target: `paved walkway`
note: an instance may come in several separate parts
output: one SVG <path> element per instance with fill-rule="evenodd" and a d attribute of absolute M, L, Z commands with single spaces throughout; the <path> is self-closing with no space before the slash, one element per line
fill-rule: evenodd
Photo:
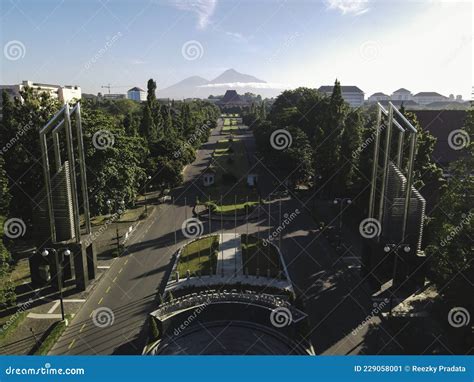
<path fill-rule="evenodd" d="M 226 276 L 231 276 L 235 275 L 238 276 L 243 275 L 243 267 L 241 247 L 241 239 L 240 234 L 228 233 L 224 233 L 219 236 L 219 250 L 217 264 L 217 275 Z"/>

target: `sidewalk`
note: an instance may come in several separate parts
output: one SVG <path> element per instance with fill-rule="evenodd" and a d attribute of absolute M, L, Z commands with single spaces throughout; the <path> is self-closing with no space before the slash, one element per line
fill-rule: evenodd
<path fill-rule="evenodd" d="M 29 280 L 16 288 L 24 291 L 18 296 L 17 308 L 10 317 L 5 317 L 10 325 L 18 325 L 6 338 L 0 339 L 0 354 L 10 354 L 27 355 L 43 337 L 47 336 L 51 325 L 61 319 L 61 312 L 59 298 L 59 293 L 50 287 L 38 288 L 31 286 Z M 93 240 L 98 256 L 96 277 L 85 291 L 77 292 L 74 287 L 68 287 L 66 283 L 63 293 L 65 314 L 74 316 L 79 310 L 117 257 L 114 252 L 117 247 L 117 229 L 118 229 L 120 245 L 123 245 L 147 218 L 142 220 L 106 223 L 92 226 Z M 148 218 L 152 215 L 154 209 L 160 207 L 148 205 Z M 17 323 L 17 319 L 22 321 Z"/>
<path fill-rule="evenodd" d="M 217 270 L 216 274 L 227 277 L 236 276 L 243 276 L 243 269 L 241 245 L 241 239 L 240 234 L 228 233 L 219 235 L 219 250 L 217 262 Z"/>

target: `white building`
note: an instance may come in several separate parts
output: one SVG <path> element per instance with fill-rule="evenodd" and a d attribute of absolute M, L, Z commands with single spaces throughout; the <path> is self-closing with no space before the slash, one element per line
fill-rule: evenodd
<path fill-rule="evenodd" d="M 390 99 L 390 96 L 385 94 L 381 92 L 378 92 L 373 94 L 368 98 L 368 100 L 371 104 L 372 103 L 387 101 L 391 100 Z"/>
<path fill-rule="evenodd" d="M 142 101 L 146 101 L 147 94 L 146 94 L 145 90 L 142 89 L 138 87 L 134 87 L 127 91 L 127 98 L 132 100 L 141 102 Z"/>
<path fill-rule="evenodd" d="M 341 86 L 341 91 L 343 99 L 352 107 L 358 107 L 364 104 L 364 93 L 361 89 L 356 86 Z M 328 96 L 331 96 L 333 91 L 334 86 L 321 86 L 318 91 Z"/>
<path fill-rule="evenodd" d="M 12 97 L 20 97 L 20 93 L 24 88 L 28 87 L 33 89 L 33 91 L 39 94 L 42 93 L 49 93 L 52 98 L 58 99 L 64 104 L 76 100 L 80 100 L 82 96 L 81 88 L 79 86 L 75 86 L 67 85 L 65 86 L 49 84 L 37 83 L 30 81 L 24 80 L 21 84 L 13 85 L 0 85 L 0 91 L 6 90 Z"/>
<path fill-rule="evenodd" d="M 428 105 L 435 102 L 444 102 L 448 100 L 448 98 L 436 92 L 420 92 L 414 95 L 414 99 L 418 104 L 423 106 Z"/>
<path fill-rule="evenodd" d="M 392 93 L 391 100 L 396 101 L 408 101 L 413 100 L 413 96 L 411 92 L 409 90 L 402 88 L 401 88 Z"/>

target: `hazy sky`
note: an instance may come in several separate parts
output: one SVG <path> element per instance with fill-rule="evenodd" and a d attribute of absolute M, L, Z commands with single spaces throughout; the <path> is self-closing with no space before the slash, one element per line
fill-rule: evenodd
<path fill-rule="evenodd" d="M 27 79 L 38 82 L 81 85 L 84 92 L 96 93 L 104 90 L 99 86 L 112 83 L 114 92 L 124 92 L 131 86 L 146 87 L 146 80 L 151 77 L 157 80 L 159 90 L 189 76 L 196 75 L 211 79 L 230 67 L 277 85 L 319 87 L 333 82 L 336 77 L 345 85 L 357 85 L 369 95 L 376 91 L 390 93 L 402 86 L 412 91 L 437 91 L 445 95 L 462 94 L 465 99 L 470 99 L 473 73 L 473 7 L 470 1 L 452 1 L 318 0 L 187 0 L 119 0 L 115 1 L 95 0 L 68 1 L 58 0 L 1 0 L 0 37 L 3 50 L 0 83 L 11 84 Z"/>

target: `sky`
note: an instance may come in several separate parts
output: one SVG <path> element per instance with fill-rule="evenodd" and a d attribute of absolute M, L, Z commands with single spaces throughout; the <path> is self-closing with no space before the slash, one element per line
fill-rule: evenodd
<path fill-rule="evenodd" d="M 100 86 L 111 84 L 113 93 L 123 93 L 132 86 L 146 87 L 148 78 L 155 78 L 160 90 L 194 74 L 211 80 L 229 67 L 266 81 L 276 89 L 302 86 L 315 87 L 332 84 L 337 77 L 343 85 L 358 85 L 368 96 L 378 90 L 389 94 L 402 86 L 415 93 L 421 91 L 437 91 L 444 95 L 461 94 L 465 100 L 471 99 L 473 72 L 473 6 L 471 1 L 405 0 L 400 1 L 372 0 L 103 0 L 0 0 L 0 40 L 3 50 L 0 69 L 0 84 L 15 84 L 27 79 L 36 82 L 81 86 L 84 93 L 94 93 L 108 91 Z"/>

